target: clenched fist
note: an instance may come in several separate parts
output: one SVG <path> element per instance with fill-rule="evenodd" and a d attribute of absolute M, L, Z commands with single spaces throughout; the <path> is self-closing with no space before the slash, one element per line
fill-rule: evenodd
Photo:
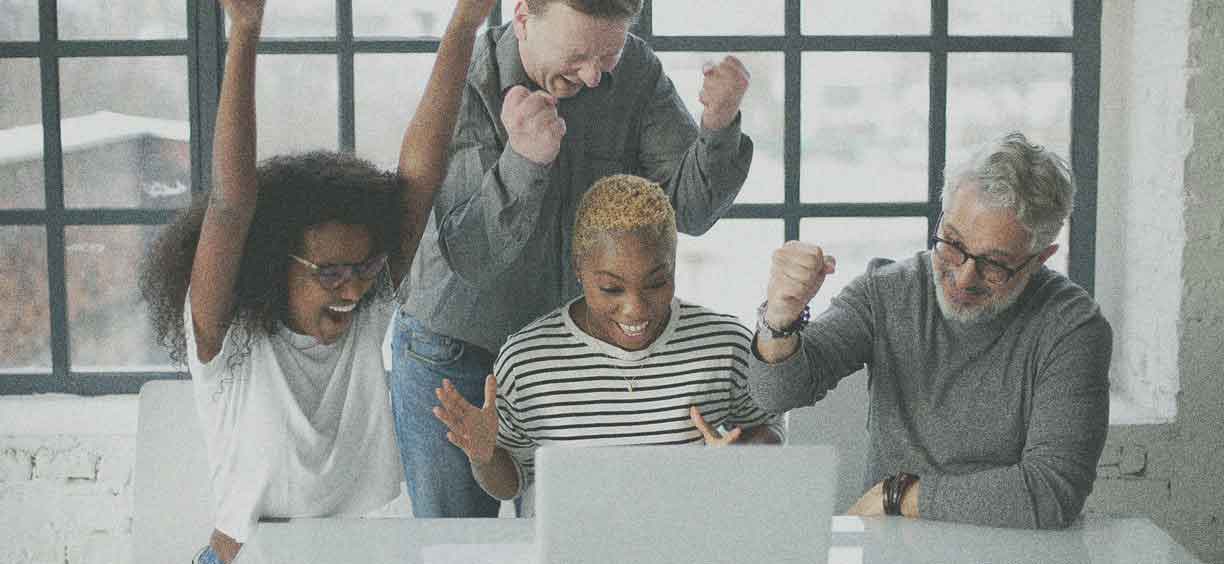
<path fill-rule="evenodd" d="M 713 130 L 721 129 L 730 125 L 738 113 L 743 97 L 749 86 L 750 73 L 740 60 L 733 56 L 726 56 L 719 64 L 708 63 L 703 69 L 704 80 L 698 99 L 704 107 L 701 122 L 703 128 Z"/>
<path fill-rule="evenodd" d="M 826 277 L 835 271 L 836 261 L 834 257 L 825 255 L 821 247 L 799 241 L 788 241 L 773 253 L 767 292 L 767 307 L 764 320 L 773 328 L 782 328 L 791 325 L 801 314 L 804 308 L 818 292 Z"/>
<path fill-rule="evenodd" d="M 557 98 L 544 91 L 531 92 L 520 85 L 510 88 L 505 97 L 500 118 L 508 131 L 510 147 L 518 154 L 531 161 L 541 165 L 548 165 L 555 160 L 560 149 L 560 143 L 566 132 L 565 120 L 559 116 L 557 110 Z"/>

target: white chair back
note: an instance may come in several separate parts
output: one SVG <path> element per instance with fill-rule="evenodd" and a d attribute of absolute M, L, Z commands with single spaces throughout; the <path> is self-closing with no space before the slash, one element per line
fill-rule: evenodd
<path fill-rule="evenodd" d="M 192 382 L 185 380 L 175 381 L 151 381 L 142 386 L 139 399 L 138 439 L 134 484 L 133 553 L 135 564 L 157 564 L 169 562 L 189 563 L 198 550 L 207 543 L 212 530 L 213 512 L 207 465 L 207 454 L 193 399 Z"/>

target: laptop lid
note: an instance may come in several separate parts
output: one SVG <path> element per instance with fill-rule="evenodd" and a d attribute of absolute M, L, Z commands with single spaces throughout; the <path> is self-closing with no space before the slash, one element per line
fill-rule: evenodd
<path fill-rule="evenodd" d="M 536 536 L 541 564 L 637 563 L 643 564 L 771 562 L 826 563 L 831 534 L 831 520 L 837 473 L 837 457 L 833 447 L 821 446 L 696 448 L 691 446 L 638 446 L 634 447 L 540 448 L 536 460 Z"/>

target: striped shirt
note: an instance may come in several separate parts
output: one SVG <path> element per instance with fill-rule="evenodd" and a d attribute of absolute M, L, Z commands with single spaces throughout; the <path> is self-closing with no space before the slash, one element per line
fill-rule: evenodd
<path fill-rule="evenodd" d="M 746 375 L 752 335 L 734 316 L 721 314 L 673 298 L 669 323 L 649 348 L 630 352 L 592 337 L 578 328 L 568 311 L 577 298 L 509 337 L 494 366 L 498 384 L 499 446 L 509 451 L 519 476 L 519 496 L 533 483 L 535 450 L 542 445 L 583 446 L 703 444 L 703 436 L 690 419 L 689 406 L 697 406 L 708 424 L 726 429 L 769 424 L 780 438 L 783 434 L 781 416 L 771 416 L 755 404 L 748 393 Z"/>

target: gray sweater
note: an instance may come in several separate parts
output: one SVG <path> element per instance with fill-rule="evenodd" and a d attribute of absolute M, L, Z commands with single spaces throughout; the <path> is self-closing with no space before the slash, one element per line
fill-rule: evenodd
<path fill-rule="evenodd" d="M 924 518 L 1008 527 L 1061 528 L 1074 520 L 1091 490 L 1108 427 L 1111 328 L 1090 296 L 1064 276 L 1045 268 L 1034 274 L 1014 305 L 994 319 L 968 324 L 945 320 L 937 305 L 928 252 L 897 262 L 877 258 L 802 332 L 799 352 L 773 366 L 752 355 L 749 378 L 751 394 L 763 408 L 777 413 L 818 401 L 844 377 L 868 366 L 870 404 L 867 424 L 870 443 L 864 481 L 865 488 L 898 471 L 920 474 L 919 514 Z"/>

